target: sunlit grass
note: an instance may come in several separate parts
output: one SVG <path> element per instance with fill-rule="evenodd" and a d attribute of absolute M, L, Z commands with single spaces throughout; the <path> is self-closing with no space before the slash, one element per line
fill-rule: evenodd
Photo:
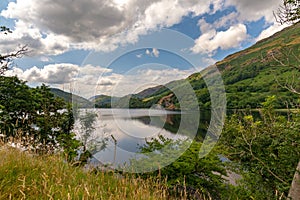
<path fill-rule="evenodd" d="M 17 150 L 9 148 L 2 148 L 0 151 L 0 199 L 76 199 L 103 199 L 107 200 L 112 199 L 168 199 L 168 193 L 165 185 L 155 180 L 143 180 L 135 178 L 117 176 L 112 172 L 87 172 L 82 168 L 72 166 L 64 161 L 60 156 L 34 156 L 27 153 L 23 153 Z"/>
<path fill-rule="evenodd" d="M 155 98 L 153 97 L 148 97 L 150 98 L 146 98 L 141 101 L 145 102 L 149 101 Z"/>

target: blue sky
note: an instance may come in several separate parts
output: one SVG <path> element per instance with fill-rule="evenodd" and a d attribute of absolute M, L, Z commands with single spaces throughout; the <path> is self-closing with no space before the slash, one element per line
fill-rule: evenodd
<path fill-rule="evenodd" d="M 44 83 L 53 87 L 74 91 L 83 96 L 88 97 L 98 94 L 106 94 L 111 95 L 113 91 L 118 91 L 118 96 L 139 91 L 148 87 L 166 83 L 173 80 L 185 78 L 192 73 L 200 70 L 233 53 L 251 46 L 257 41 L 271 35 L 285 27 L 276 24 L 273 14 L 280 4 L 282 0 L 212 0 L 208 1 L 194 0 L 107 0 L 91 1 L 67 0 L 63 1 L 55 0 L 0 0 L 0 23 L 12 29 L 13 33 L 6 35 L 2 34 L 0 38 L 1 53 L 13 52 L 19 45 L 27 45 L 31 51 L 25 57 L 15 60 L 13 69 L 9 71 L 6 75 L 16 75 L 33 86 Z"/>

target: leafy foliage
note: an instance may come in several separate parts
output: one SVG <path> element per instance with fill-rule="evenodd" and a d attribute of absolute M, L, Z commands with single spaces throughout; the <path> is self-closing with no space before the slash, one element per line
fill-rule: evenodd
<path fill-rule="evenodd" d="M 185 148 L 189 141 L 180 140 L 174 141 L 160 136 L 160 137 L 147 142 L 147 144 L 141 148 L 141 153 L 148 153 L 152 152 L 151 156 L 137 160 L 131 160 L 131 167 L 138 167 L 147 168 L 147 166 L 151 166 L 155 163 L 160 166 L 167 160 L 174 156 L 179 158 L 167 166 L 155 171 L 137 175 L 143 178 L 158 177 L 162 180 L 167 180 L 170 190 L 174 191 L 173 195 L 177 195 L 184 191 L 185 191 L 190 198 L 199 198 L 199 195 L 202 196 L 216 199 L 224 197 L 225 192 L 228 188 L 225 184 L 223 177 L 227 174 L 224 165 L 215 152 L 213 152 L 209 155 L 203 158 L 199 158 L 199 150 L 202 144 L 203 143 L 194 141 L 189 148 L 181 155 L 177 154 L 182 152 L 181 148 Z"/>
<path fill-rule="evenodd" d="M 247 188 L 247 192 L 243 194 L 248 198 L 253 197 L 256 199 L 269 198 L 269 199 L 278 198 L 281 196 L 287 197 L 288 191 L 290 187 L 300 155 L 300 117 L 298 112 L 290 116 L 281 116 L 275 113 L 273 105 L 276 99 L 273 96 L 268 98 L 263 104 L 263 109 L 261 110 L 260 117 L 256 118 L 253 114 L 243 116 L 233 115 L 227 122 L 222 137 L 222 143 L 225 149 L 226 155 L 232 162 L 236 163 L 244 179 L 241 183 L 243 188 Z"/>
<path fill-rule="evenodd" d="M 11 139 L 14 141 L 19 142 L 25 147 L 41 153 L 44 152 L 52 152 L 56 149 L 62 147 L 72 156 L 79 144 L 73 140 L 73 136 L 71 132 L 73 128 L 74 121 L 71 109 L 62 99 L 55 98 L 48 87 L 44 85 L 36 88 L 31 88 L 27 86 L 25 82 L 20 80 L 16 77 L 8 77 L 0 76 L 0 130 L 6 141 Z"/>

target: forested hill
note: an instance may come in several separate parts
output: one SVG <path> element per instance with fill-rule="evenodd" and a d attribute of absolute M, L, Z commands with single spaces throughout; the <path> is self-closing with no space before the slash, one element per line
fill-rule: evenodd
<path fill-rule="evenodd" d="M 259 107 L 266 97 L 270 95 L 276 95 L 278 98 L 277 107 L 284 108 L 287 102 L 292 103 L 299 97 L 290 93 L 285 87 L 300 87 L 300 23 L 282 30 L 281 31 L 266 39 L 260 41 L 251 47 L 227 57 L 223 60 L 216 63 L 217 67 L 221 71 L 223 80 L 226 88 L 228 107 L 231 108 Z M 197 76 L 200 74 L 194 74 L 188 78 L 194 84 L 197 80 Z M 201 102 L 201 95 L 199 99 Z"/>
<path fill-rule="evenodd" d="M 79 107 L 91 107 L 94 105 L 90 101 L 80 96 L 67 92 L 64 91 L 56 88 L 50 88 L 50 92 L 54 94 L 55 97 L 59 97 L 65 100 L 66 102 L 71 103 L 73 102 L 74 103 L 78 104 Z"/>
<path fill-rule="evenodd" d="M 298 96 L 290 92 L 287 88 L 300 89 L 300 22 L 281 31 L 266 39 L 260 41 L 251 47 L 244 50 L 228 56 L 223 60 L 215 63 L 221 73 L 226 88 L 228 108 L 256 108 L 261 106 L 261 102 L 263 102 L 267 96 L 274 95 L 278 96 L 276 108 L 286 108 L 286 103 L 292 104 L 296 102 Z M 209 67 L 202 73 L 196 73 L 191 75 L 187 79 L 191 84 L 195 91 L 201 108 L 210 108 L 210 102 L 209 93 L 203 80 L 200 74 L 206 74 L 213 68 Z M 145 107 L 158 102 L 172 93 L 169 89 L 164 87 L 152 94 L 143 98 L 138 99 L 137 94 L 132 107 Z M 173 107 L 179 107 L 176 98 L 167 99 L 167 105 Z M 179 87 L 182 81 L 176 81 L 166 85 L 170 88 Z"/>

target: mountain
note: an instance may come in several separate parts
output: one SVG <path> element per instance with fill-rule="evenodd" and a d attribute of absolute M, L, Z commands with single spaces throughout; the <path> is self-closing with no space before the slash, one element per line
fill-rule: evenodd
<path fill-rule="evenodd" d="M 276 108 L 286 108 L 286 103 L 295 104 L 299 96 L 290 92 L 286 87 L 292 87 L 300 92 L 300 22 L 277 33 L 270 37 L 260 41 L 246 49 L 228 56 L 215 64 L 220 72 L 226 89 L 227 107 L 232 109 L 237 108 L 258 108 L 267 96 L 274 95 L 278 96 L 276 104 Z M 175 88 L 182 87 L 184 80 L 174 81 L 161 88 L 150 96 L 140 99 L 141 105 L 146 105 L 158 103 L 163 104 L 168 104 L 167 108 L 180 108 L 176 96 L 169 96 Z M 190 83 L 194 90 L 201 108 L 210 108 L 210 95 L 204 80 L 202 76 L 213 76 L 213 67 L 207 67 L 204 71 L 190 75 L 186 80 Z"/>
<path fill-rule="evenodd" d="M 136 97 L 141 98 L 146 98 L 153 95 L 155 93 L 165 87 L 161 85 L 159 85 L 154 87 L 148 88 L 136 94 Z"/>
<path fill-rule="evenodd" d="M 94 104 L 96 108 L 111 108 L 111 102 L 115 102 L 119 100 L 119 97 L 113 97 L 105 95 L 96 95 L 96 96 L 89 98 L 89 102 L 90 101 Z"/>
<path fill-rule="evenodd" d="M 293 88 L 300 91 L 300 22 L 277 33 L 270 37 L 257 42 L 257 43 L 246 49 L 228 56 L 215 64 L 221 74 L 225 86 L 227 103 L 227 108 L 231 109 L 252 108 L 260 107 L 267 96 L 276 95 L 277 97 L 276 108 L 286 108 L 287 104 L 295 105 L 300 96 L 290 92 L 287 88 Z M 208 67 L 202 71 L 191 75 L 187 78 L 183 80 L 173 81 L 163 86 L 158 86 L 147 89 L 139 93 L 125 96 L 118 99 L 114 99 L 114 107 L 148 108 L 156 104 L 159 104 L 168 109 L 181 109 L 176 95 L 176 91 L 185 91 L 187 87 L 187 82 L 191 85 L 197 97 L 198 102 L 194 102 L 188 95 L 182 95 L 181 102 L 184 100 L 192 110 L 197 104 L 203 109 L 210 109 L 210 95 L 203 77 L 214 77 L 214 67 Z M 108 106 L 111 97 L 101 95 L 96 101 L 100 108 L 103 105 Z"/>
<path fill-rule="evenodd" d="M 276 107 L 281 108 L 286 108 L 286 103 L 297 103 L 294 101 L 300 97 L 288 91 L 284 86 L 292 86 L 299 90 L 300 88 L 300 61 L 300 22 L 283 30 L 266 39 L 260 41 L 251 47 L 242 51 L 236 53 L 227 57 L 223 60 L 216 63 L 217 67 L 221 71 L 223 80 L 226 88 L 228 107 L 231 108 L 243 108 L 250 107 L 255 108 L 260 106 L 267 96 L 272 95 L 276 95 L 278 99 Z M 192 75 L 190 79 L 196 77 Z"/>
<path fill-rule="evenodd" d="M 86 107 L 88 108 L 93 107 L 93 103 L 90 101 L 80 96 L 67 92 L 64 91 L 56 88 L 50 88 L 50 92 L 54 94 L 54 96 L 59 97 L 63 99 L 67 102 L 71 103 L 75 103 L 76 101 L 76 105 L 77 103 L 79 107 L 86 108 Z"/>

